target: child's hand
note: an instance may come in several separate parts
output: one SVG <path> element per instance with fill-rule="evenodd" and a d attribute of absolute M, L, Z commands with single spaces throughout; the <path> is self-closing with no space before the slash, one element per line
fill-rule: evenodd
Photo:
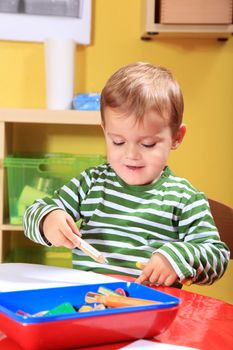
<path fill-rule="evenodd" d="M 157 283 L 160 285 L 170 286 L 176 281 L 178 276 L 170 263 L 162 254 L 158 253 L 154 253 L 149 261 L 143 270 L 141 274 L 135 281 L 137 283 L 142 283 L 146 281 L 150 281 L 152 283 Z"/>
<path fill-rule="evenodd" d="M 57 247 L 62 246 L 72 249 L 80 245 L 78 237 L 82 236 L 76 226 L 74 221 L 70 215 L 63 210 L 57 209 L 48 214 L 45 218 L 42 225 L 42 230 L 45 236 L 51 244 Z"/>

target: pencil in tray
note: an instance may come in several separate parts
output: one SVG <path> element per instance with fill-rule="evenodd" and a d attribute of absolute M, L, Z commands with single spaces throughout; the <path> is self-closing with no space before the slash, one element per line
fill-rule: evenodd
<path fill-rule="evenodd" d="M 88 303 L 101 303 L 108 307 L 120 307 L 133 306 L 152 305 L 156 304 L 160 304 L 163 302 L 157 301 L 149 300 L 130 297 L 123 296 L 109 295 L 103 295 L 98 293 L 92 292 L 88 292 L 85 297 L 85 302 Z"/>

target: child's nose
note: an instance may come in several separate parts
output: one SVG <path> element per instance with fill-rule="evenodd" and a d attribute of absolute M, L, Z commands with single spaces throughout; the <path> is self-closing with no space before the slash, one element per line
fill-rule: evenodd
<path fill-rule="evenodd" d="M 138 159 L 140 158 L 140 154 L 138 149 L 137 147 L 133 145 L 129 145 L 127 148 L 126 153 L 126 157 L 129 159 Z"/>

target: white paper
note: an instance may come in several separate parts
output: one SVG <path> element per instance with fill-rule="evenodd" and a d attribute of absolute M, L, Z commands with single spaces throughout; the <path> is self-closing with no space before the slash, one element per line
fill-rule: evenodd
<path fill-rule="evenodd" d="M 74 94 L 74 66 L 75 44 L 74 40 L 67 38 L 63 38 L 51 38 L 45 39 L 44 46 L 45 54 L 46 88 L 46 104 L 48 109 L 56 109 L 61 110 L 70 109 L 72 105 L 72 101 Z"/>
<path fill-rule="evenodd" d="M 0 291 L 10 291 L 45 288 L 58 287 L 85 284 L 105 283 L 112 282 L 119 282 L 120 280 L 112 277 L 90 272 L 81 271 L 69 268 L 56 267 L 36 264 L 16 263 L 2 263 L 0 266 Z"/>
<path fill-rule="evenodd" d="M 119 349 L 133 350 L 138 349 L 147 349 L 166 350 L 198 350 L 197 348 L 193 348 L 184 346 L 181 346 L 177 345 L 154 342 L 146 340 L 138 340 L 126 346 Z"/>

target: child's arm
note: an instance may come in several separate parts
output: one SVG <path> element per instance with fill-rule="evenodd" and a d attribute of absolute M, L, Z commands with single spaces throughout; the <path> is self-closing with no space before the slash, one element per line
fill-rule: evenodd
<path fill-rule="evenodd" d="M 48 198 L 39 199 L 32 204 L 25 212 L 23 221 L 24 227 L 24 232 L 27 237 L 37 243 L 45 245 L 63 245 L 69 247 L 74 247 L 76 242 L 75 235 L 79 235 L 79 232 L 76 227 L 75 222 L 80 219 L 80 215 L 79 211 L 81 198 L 80 200 L 79 190 L 81 186 L 79 181 L 76 179 L 71 181 L 55 192 L 52 198 Z"/>
<path fill-rule="evenodd" d="M 167 285 L 171 285 L 174 280 L 174 273 L 181 282 L 187 279 L 191 279 L 193 283 L 202 284 L 211 284 L 222 276 L 226 269 L 230 255 L 229 250 L 225 243 L 221 241 L 211 213 L 207 200 L 203 194 L 199 193 L 186 204 L 181 213 L 178 227 L 180 239 L 174 242 L 166 243 L 154 252 L 154 253 L 139 277 L 136 281 L 141 283 L 147 280 Z M 199 204 L 202 202 L 201 209 L 197 210 Z"/>

